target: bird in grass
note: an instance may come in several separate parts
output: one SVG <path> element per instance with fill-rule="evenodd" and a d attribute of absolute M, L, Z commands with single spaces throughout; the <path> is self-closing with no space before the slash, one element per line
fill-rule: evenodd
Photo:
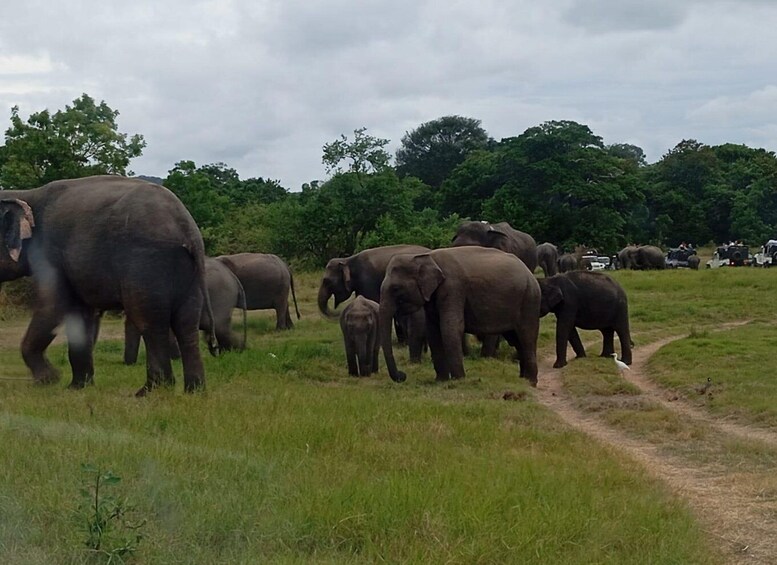
<path fill-rule="evenodd" d="M 616 365 L 616 366 L 621 374 L 623 374 L 625 370 L 630 370 L 630 367 L 626 364 L 618 359 L 617 357 L 617 353 L 612 353 L 611 355 L 613 358 Z"/>
<path fill-rule="evenodd" d="M 703 395 L 708 392 L 711 386 L 711 378 L 709 377 L 708 376 L 706 382 L 702 385 L 696 387 L 696 391 L 699 395 Z"/>

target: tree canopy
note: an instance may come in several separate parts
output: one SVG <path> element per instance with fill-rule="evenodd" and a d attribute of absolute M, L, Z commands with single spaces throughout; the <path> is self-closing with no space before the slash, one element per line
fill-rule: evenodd
<path fill-rule="evenodd" d="M 23 189 L 36 187 L 57 179 L 82 177 L 97 174 L 132 174 L 127 169 L 131 159 L 140 156 L 146 144 L 141 134 L 129 135 L 118 132 L 117 119 L 119 112 L 112 109 L 103 101 L 98 104 L 88 94 L 84 94 L 63 109 L 53 113 L 46 109 L 31 114 L 26 121 L 20 117 L 18 105 L 11 108 L 11 126 L 5 131 L 5 143 L 0 150 L 0 185 L 9 189 Z"/>

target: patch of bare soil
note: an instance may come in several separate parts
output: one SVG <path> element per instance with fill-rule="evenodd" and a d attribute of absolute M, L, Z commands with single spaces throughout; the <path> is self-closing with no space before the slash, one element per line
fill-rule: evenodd
<path fill-rule="evenodd" d="M 711 538 L 711 542 L 728 564 L 754 563 L 777 564 L 777 498 L 763 495 L 763 491 L 753 487 L 752 482 L 721 465 L 704 465 L 662 452 L 661 446 L 646 440 L 635 439 L 597 419 L 596 414 L 582 411 L 564 390 L 560 371 L 552 369 L 552 359 L 541 362 L 538 388 L 536 392 L 537 400 L 552 410 L 569 425 L 639 462 L 651 475 L 663 481 L 673 491 L 685 499 L 698 516 Z M 624 377 L 639 388 L 646 399 L 652 400 L 686 420 L 709 426 L 718 435 L 723 434 L 777 448 L 777 436 L 767 431 L 717 419 L 685 402 L 682 398 L 673 396 L 650 381 L 646 372 L 646 361 L 663 346 L 684 336 L 676 336 L 657 341 L 635 350 L 631 368 Z M 689 447 L 704 449 L 703 445 Z M 696 438 L 687 441 L 704 441 Z"/>

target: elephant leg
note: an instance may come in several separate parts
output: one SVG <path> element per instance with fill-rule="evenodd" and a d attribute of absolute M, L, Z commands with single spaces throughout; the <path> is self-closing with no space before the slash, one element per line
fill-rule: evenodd
<path fill-rule="evenodd" d="M 615 333 L 613 328 L 607 328 L 601 330 L 603 338 L 603 347 L 601 357 L 610 357 L 615 352 L 614 345 L 614 335 Z"/>
<path fill-rule="evenodd" d="M 481 357 L 488 358 L 495 358 L 497 353 L 499 342 L 499 335 L 483 335 L 477 337 L 482 341 L 481 352 Z"/>
<path fill-rule="evenodd" d="M 29 325 L 22 340 L 21 349 L 23 360 L 32 373 L 34 381 L 39 384 L 48 384 L 57 382 L 60 377 L 59 371 L 48 361 L 45 355 L 45 351 L 55 337 L 54 331 L 64 317 L 64 308 L 56 304 L 56 299 L 52 305 L 40 307 L 34 311 Z"/>
<path fill-rule="evenodd" d="M 145 385 L 136 392 L 136 396 L 143 396 L 160 385 L 173 386 L 175 381 L 172 371 L 169 349 L 169 329 L 159 324 L 150 327 L 141 334 L 146 348 L 146 359 L 147 379 Z"/>
<path fill-rule="evenodd" d="M 556 360 L 553 366 L 555 368 L 561 368 L 567 365 L 567 361 L 566 355 L 567 351 L 567 344 L 570 340 L 571 336 L 570 322 L 561 317 L 557 317 L 556 330 Z M 571 326 L 573 330 L 575 326 Z"/>
<path fill-rule="evenodd" d="M 137 361 L 138 354 L 140 343 L 141 334 L 137 327 L 130 321 L 129 317 L 125 317 L 124 327 L 125 335 L 124 358 L 124 365 L 134 365 Z"/>
<path fill-rule="evenodd" d="M 421 309 L 420 315 L 412 314 L 407 319 L 407 341 L 409 348 L 409 361 L 412 363 L 421 363 L 424 346 L 426 342 L 425 331 L 426 322 L 424 313 Z"/>
<path fill-rule="evenodd" d="M 356 349 L 354 341 L 350 337 L 346 336 L 344 340 L 346 356 L 347 365 L 348 369 L 348 374 L 352 376 L 359 376 L 359 370 L 357 360 Z"/>
<path fill-rule="evenodd" d="M 87 385 L 93 383 L 94 374 L 93 355 L 95 328 L 98 319 L 94 310 L 84 306 L 71 311 L 65 318 L 65 326 L 68 344 L 68 355 L 72 371 L 72 380 L 68 388 L 75 389 L 80 389 Z"/>
<path fill-rule="evenodd" d="M 181 355 L 176 338 L 174 333 L 171 328 L 169 335 L 168 340 L 170 355 L 170 359 L 180 359 Z M 207 335 L 206 340 L 207 342 Z"/>
<path fill-rule="evenodd" d="M 376 374 L 379 370 L 379 356 L 380 346 L 378 338 L 377 331 L 376 331 L 370 340 L 372 351 L 371 353 L 372 357 L 372 367 L 371 372 Z"/>
<path fill-rule="evenodd" d="M 184 376 L 184 391 L 189 393 L 205 389 L 205 372 L 199 348 L 198 330 L 202 305 L 202 297 L 199 293 L 195 292 L 190 294 L 180 307 L 176 310 L 172 318 L 172 328 L 180 350 Z"/>
<path fill-rule="evenodd" d="M 536 387 L 538 379 L 537 348 L 537 343 L 539 332 L 539 318 L 533 318 L 530 316 L 524 316 L 519 322 L 515 332 L 517 340 L 517 350 L 520 368 L 519 373 L 520 377 L 528 380 L 531 385 Z"/>
<path fill-rule="evenodd" d="M 431 316 L 427 316 L 426 329 L 428 343 L 437 381 L 446 381 L 450 379 L 450 370 L 445 353 L 439 323 L 436 319 L 431 319 Z"/>
<path fill-rule="evenodd" d="M 410 322 L 410 318 L 403 316 L 397 315 L 394 319 L 394 327 L 398 344 L 403 345 L 408 342 L 408 338 L 409 328 L 406 329 Z M 411 355 L 411 362 L 414 362 Z"/>
<path fill-rule="evenodd" d="M 463 362 L 463 353 L 461 344 L 464 331 L 464 320 L 459 313 L 446 313 L 442 312 L 440 316 L 440 331 L 444 353 L 450 370 L 450 375 L 452 379 L 459 379 L 464 378 L 465 372 Z"/>
<path fill-rule="evenodd" d="M 573 326 L 570 332 L 569 341 L 575 353 L 577 358 L 586 358 L 586 352 L 576 327 Z"/>
<path fill-rule="evenodd" d="M 615 329 L 621 344 L 621 361 L 631 366 L 632 361 L 632 345 L 629 326 L 627 322 L 626 323 L 622 323 Z"/>

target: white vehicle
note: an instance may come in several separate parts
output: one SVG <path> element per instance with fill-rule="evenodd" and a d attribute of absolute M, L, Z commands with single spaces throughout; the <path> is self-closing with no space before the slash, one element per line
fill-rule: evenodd
<path fill-rule="evenodd" d="M 752 265 L 768 268 L 777 264 L 777 240 L 768 240 L 765 245 L 761 246 L 760 251 L 754 255 Z"/>
<path fill-rule="evenodd" d="M 610 264 L 610 258 L 607 256 L 600 256 L 593 254 L 587 254 L 582 256 L 581 260 L 581 264 L 588 270 L 596 271 L 606 269 Z"/>

